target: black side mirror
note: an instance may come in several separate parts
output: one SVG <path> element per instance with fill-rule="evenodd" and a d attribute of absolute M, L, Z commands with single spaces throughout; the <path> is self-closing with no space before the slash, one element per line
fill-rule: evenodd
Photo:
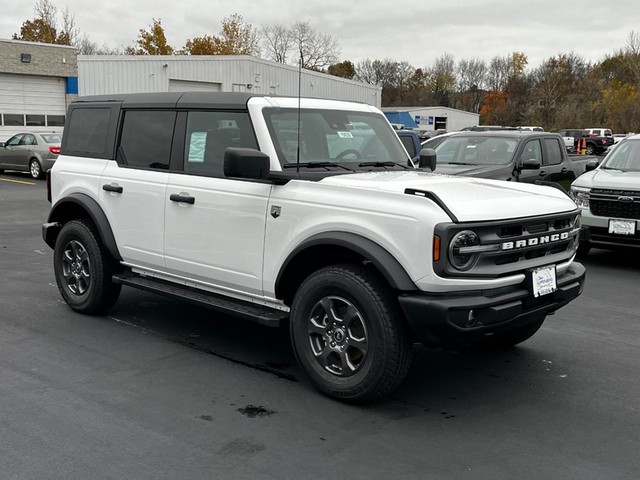
<path fill-rule="evenodd" d="M 600 162 L 596 160 L 591 160 L 585 164 L 585 172 L 591 171 L 596 169 L 599 166 Z"/>
<path fill-rule="evenodd" d="M 0 142 L 0 148 L 4 148 L 5 146 L 5 142 Z"/>
<path fill-rule="evenodd" d="M 419 168 L 430 168 L 431 171 L 434 171 L 436 167 L 436 161 L 437 155 L 435 150 L 431 148 L 425 148 L 420 151 L 419 164 Z"/>
<path fill-rule="evenodd" d="M 231 177 L 257 179 L 267 180 L 270 169 L 270 161 L 269 156 L 260 151 L 254 149 L 229 147 L 225 152 L 224 157 L 224 176 Z"/>
<path fill-rule="evenodd" d="M 521 169 L 524 170 L 536 170 L 541 168 L 541 164 L 539 160 L 533 159 L 527 159 L 523 161 L 522 160 Z"/>

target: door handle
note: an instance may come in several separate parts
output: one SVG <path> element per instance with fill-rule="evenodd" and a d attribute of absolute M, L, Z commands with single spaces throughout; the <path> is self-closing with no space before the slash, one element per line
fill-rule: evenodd
<path fill-rule="evenodd" d="M 567 173 L 571 171 L 571 170 L 565 167 L 564 166 L 561 170 L 561 173 Z"/>
<path fill-rule="evenodd" d="M 191 205 L 195 204 L 195 197 L 189 196 L 190 195 L 175 194 L 171 194 L 169 198 L 172 201 L 180 203 L 186 203 Z"/>
<path fill-rule="evenodd" d="M 123 191 L 123 187 L 118 185 L 106 184 L 101 187 L 105 191 L 117 193 L 122 193 Z"/>
<path fill-rule="evenodd" d="M 543 170 L 542 169 L 539 173 L 539 176 L 545 176 L 547 175 L 547 171 Z"/>

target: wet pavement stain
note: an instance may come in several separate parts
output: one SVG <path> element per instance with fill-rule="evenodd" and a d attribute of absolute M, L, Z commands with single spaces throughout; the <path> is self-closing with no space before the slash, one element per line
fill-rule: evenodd
<path fill-rule="evenodd" d="M 275 411 L 266 409 L 262 406 L 248 405 L 246 407 L 237 409 L 237 411 L 250 418 L 270 416 L 276 413 Z"/>

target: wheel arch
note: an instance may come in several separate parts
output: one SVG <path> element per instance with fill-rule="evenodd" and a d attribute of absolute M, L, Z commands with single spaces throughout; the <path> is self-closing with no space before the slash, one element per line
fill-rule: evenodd
<path fill-rule="evenodd" d="M 393 289 L 405 291 L 417 290 L 417 287 L 404 268 L 390 252 L 375 242 L 359 235 L 347 232 L 324 232 L 308 238 L 294 249 L 285 260 L 277 276 L 275 284 L 275 293 L 277 298 L 283 299 L 285 303 L 290 304 L 297 288 L 304 279 L 311 273 L 321 268 L 332 264 L 352 262 L 369 262 L 385 279 Z"/>
<path fill-rule="evenodd" d="M 123 260 L 118 250 L 114 235 L 106 215 L 98 203 L 91 197 L 83 193 L 73 193 L 68 196 L 60 200 L 53 206 L 48 218 L 49 224 L 57 224 L 58 228 L 48 229 L 48 234 L 44 241 L 52 248 L 54 248 L 58 234 L 63 225 L 69 221 L 81 218 L 89 218 L 95 226 L 104 244 L 112 258 L 118 261 Z"/>

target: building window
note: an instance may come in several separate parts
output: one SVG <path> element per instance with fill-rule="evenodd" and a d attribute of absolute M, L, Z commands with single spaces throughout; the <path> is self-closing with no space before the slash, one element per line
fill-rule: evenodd
<path fill-rule="evenodd" d="M 22 114 L 5 114 L 3 115 L 4 119 L 4 126 L 24 126 L 25 124 L 24 119 L 24 115 Z"/>
<path fill-rule="evenodd" d="M 45 126 L 45 115 L 37 115 L 27 114 L 26 117 L 26 126 Z"/>
<path fill-rule="evenodd" d="M 63 115 L 47 115 L 47 126 L 64 126 L 65 124 L 65 116 Z"/>

